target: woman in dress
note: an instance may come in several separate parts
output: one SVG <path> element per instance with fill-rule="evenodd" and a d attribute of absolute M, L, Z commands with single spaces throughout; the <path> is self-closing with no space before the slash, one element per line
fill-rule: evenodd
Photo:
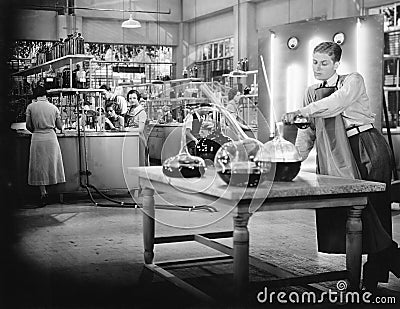
<path fill-rule="evenodd" d="M 58 108 L 49 102 L 46 96 L 47 92 L 43 86 L 39 85 L 34 89 L 33 95 L 37 99 L 28 105 L 26 112 L 26 127 L 32 133 L 30 151 L 28 178 L 28 184 L 34 186 L 39 186 L 41 197 L 41 207 L 45 206 L 48 202 L 48 195 L 46 190 L 46 186 L 65 182 L 65 177 L 62 156 L 55 129 L 62 130 L 62 124 Z"/>

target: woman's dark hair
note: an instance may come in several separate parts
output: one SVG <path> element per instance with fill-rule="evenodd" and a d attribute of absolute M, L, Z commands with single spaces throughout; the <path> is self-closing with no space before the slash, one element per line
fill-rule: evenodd
<path fill-rule="evenodd" d="M 129 102 L 129 98 L 130 94 L 134 93 L 138 96 L 137 97 L 138 102 L 141 98 L 141 95 L 138 90 L 134 89 L 130 90 L 127 94 L 127 99 Z"/>
<path fill-rule="evenodd" d="M 100 89 L 105 89 L 103 90 L 111 91 L 111 87 L 107 85 L 104 84 L 100 86 Z"/>
<path fill-rule="evenodd" d="M 228 95 L 228 99 L 229 101 L 233 99 L 236 95 L 238 93 L 238 89 L 236 88 L 231 88 L 230 90 L 229 88 Z"/>
<path fill-rule="evenodd" d="M 33 89 L 33 97 L 35 98 L 43 96 L 46 96 L 47 95 L 47 91 L 44 86 L 38 85 Z"/>
<path fill-rule="evenodd" d="M 322 42 L 315 47 L 313 53 L 321 53 L 329 55 L 333 61 L 333 62 L 337 62 L 341 60 L 342 51 L 341 47 L 337 43 L 331 42 Z"/>

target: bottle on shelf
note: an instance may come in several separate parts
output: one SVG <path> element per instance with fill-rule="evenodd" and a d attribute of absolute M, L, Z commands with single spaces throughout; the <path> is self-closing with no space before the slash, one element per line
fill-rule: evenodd
<path fill-rule="evenodd" d="M 196 65 L 194 65 L 193 70 L 195 79 L 196 78 L 198 77 L 198 69 Z"/>
<path fill-rule="evenodd" d="M 248 71 L 249 70 L 249 66 L 248 59 L 246 56 L 244 59 L 244 71 Z"/>
<path fill-rule="evenodd" d="M 58 56 L 59 58 L 64 56 L 65 54 L 65 45 L 62 38 L 61 39 L 60 37 L 59 42 L 57 46 L 58 50 Z"/>
<path fill-rule="evenodd" d="M 86 72 L 83 68 L 83 66 L 79 66 L 78 71 L 76 73 L 76 80 L 77 88 L 84 89 L 82 88 L 87 88 L 86 83 Z"/>
<path fill-rule="evenodd" d="M 78 33 L 77 36 L 76 40 L 76 44 L 77 48 L 76 47 L 77 54 L 85 54 L 84 45 L 84 39 L 81 33 Z"/>
<path fill-rule="evenodd" d="M 188 76 L 188 72 L 186 67 L 183 68 L 182 76 L 183 74 L 183 78 L 187 78 Z"/>

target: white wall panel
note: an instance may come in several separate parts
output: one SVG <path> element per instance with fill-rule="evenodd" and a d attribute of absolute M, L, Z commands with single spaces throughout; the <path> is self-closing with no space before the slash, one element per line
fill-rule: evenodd
<path fill-rule="evenodd" d="M 288 0 L 270 0 L 272 1 L 267 1 L 257 4 L 256 16 L 257 22 L 257 28 L 259 29 L 276 25 L 279 25 L 288 23 L 288 15 L 289 9 Z"/>
<path fill-rule="evenodd" d="M 290 22 L 294 22 L 304 20 L 313 17 L 313 0 L 290 0 L 289 3 L 289 20 Z M 328 2 L 330 1 L 325 1 Z"/>
<path fill-rule="evenodd" d="M 233 12 L 227 12 L 217 16 L 213 16 L 206 19 L 198 20 L 197 19 L 195 27 L 191 22 L 189 42 L 193 45 L 195 37 L 193 32 L 196 31 L 196 42 L 198 43 L 205 42 L 226 37 L 228 36 L 232 36 L 233 34 L 235 22 L 233 18 Z"/>
<path fill-rule="evenodd" d="M 156 44 L 158 40 L 159 44 L 173 45 L 177 45 L 179 24 L 167 23 L 160 23 L 160 27 L 158 31 L 157 23 L 147 22 L 142 23 L 142 27 L 138 29 L 125 29 L 121 28 L 122 20 L 109 20 L 90 18 L 84 18 L 82 24 L 85 41 L 90 42 L 126 43 L 139 44 Z M 159 31 L 159 38 L 157 41 L 157 32 Z"/>
<path fill-rule="evenodd" d="M 237 5 L 237 0 L 182 0 L 183 4 L 183 21 L 192 20 L 195 16 L 195 11 L 197 16 L 201 16 L 205 15 L 212 14 L 218 11 L 223 10 L 230 8 L 234 5 Z"/>

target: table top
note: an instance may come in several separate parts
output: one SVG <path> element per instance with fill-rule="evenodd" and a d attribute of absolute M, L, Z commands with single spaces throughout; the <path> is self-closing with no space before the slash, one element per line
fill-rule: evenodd
<path fill-rule="evenodd" d="M 314 173 L 300 171 L 296 178 L 290 182 L 272 182 L 266 181 L 254 188 L 250 188 L 229 186 L 216 174 L 214 168 L 207 168 L 206 173 L 200 178 L 170 178 L 162 174 L 162 166 L 153 166 L 149 167 L 128 167 L 128 174 L 138 176 L 143 179 L 151 181 L 152 183 L 157 182 L 170 185 L 177 189 L 192 193 L 201 193 L 215 197 L 233 200 L 276 198 L 292 197 L 313 196 L 350 194 L 363 194 L 384 191 L 386 186 L 384 183 L 367 181 L 322 175 L 318 175 Z"/>

